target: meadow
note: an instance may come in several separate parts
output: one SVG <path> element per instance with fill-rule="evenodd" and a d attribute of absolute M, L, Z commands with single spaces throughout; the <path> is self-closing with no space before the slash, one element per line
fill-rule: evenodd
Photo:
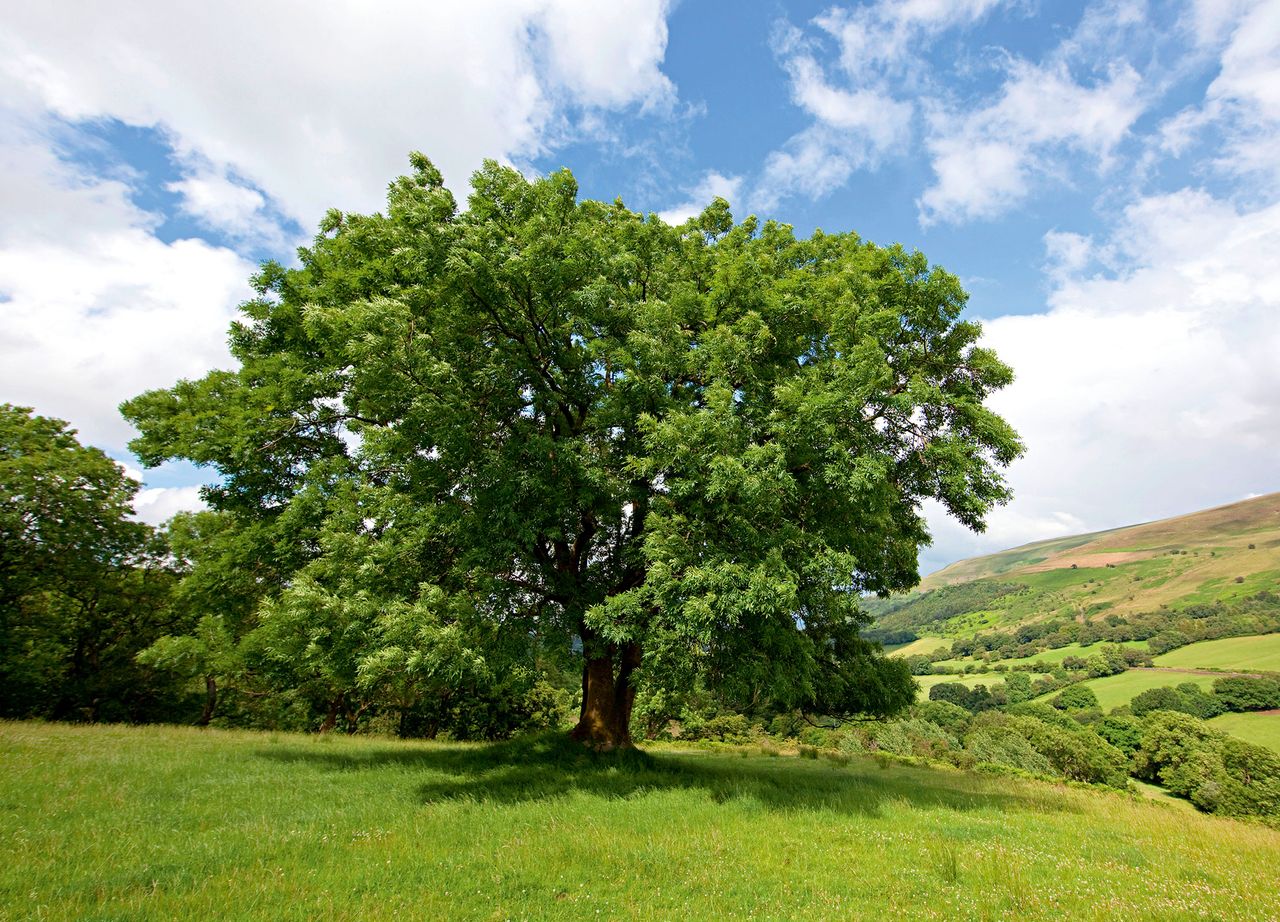
<path fill-rule="evenodd" d="M 837 761 L 730 751 L 663 751 L 599 757 L 553 736 L 496 745 L 435 744 L 354 737 L 20 723 L 0 723 L 0 831 L 9 856 L 0 869 L 0 917 L 51 919 L 556 919 L 560 918 L 1269 919 L 1280 917 L 1280 830 L 1203 815 L 1132 795 L 859 758 Z"/>
<path fill-rule="evenodd" d="M 1196 643 L 1171 651 L 1156 658 L 1154 662 L 1157 666 L 1183 668 L 1208 669 L 1231 671 L 1280 671 L 1280 634 L 1269 634 L 1226 638 Z"/>
<path fill-rule="evenodd" d="M 1116 675 L 1088 680 L 1079 684 L 1094 691 L 1098 699 L 1098 706 L 1105 712 L 1112 708 L 1127 704 L 1137 695 L 1149 689 L 1168 686 L 1172 687 L 1185 683 L 1193 683 L 1206 691 L 1210 690 L 1216 677 L 1163 669 L 1133 669 Z M 1059 692 L 1054 692 L 1036 700 L 1048 700 Z"/>
<path fill-rule="evenodd" d="M 914 677 L 921 687 L 917 700 L 926 700 L 931 689 L 938 684 L 949 683 L 961 684 L 967 688 L 972 688 L 978 685 L 984 685 L 989 689 L 997 685 L 1003 684 L 1005 680 L 1004 674 L 992 672 L 952 675 L 927 675 Z M 1033 681 L 1045 674 L 1033 674 L 1029 676 Z"/>
<path fill-rule="evenodd" d="M 1280 713 L 1255 712 L 1253 713 L 1228 713 L 1212 719 L 1209 723 L 1213 728 L 1280 753 Z"/>

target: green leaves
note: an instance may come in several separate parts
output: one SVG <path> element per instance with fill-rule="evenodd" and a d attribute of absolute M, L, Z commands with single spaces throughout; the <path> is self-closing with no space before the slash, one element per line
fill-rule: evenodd
<path fill-rule="evenodd" d="M 394 676 L 473 675 L 499 637 L 566 645 L 575 634 L 619 658 L 625 645 L 643 682 L 674 688 L 696 674 L 754 700 L 881 710 L 895 707 L 910 684 L 857 639 L 859 592 L 903 589 L 916 582 L 915 551 L 928 538 L 919 504 L 933 497 L 971 528 L 1008 495 L 999 471 L 1022 450 L 1013 431 L 982 403 L 1012 375 L 978 340 L 979 327 L 959 319 L 966 299 L 955 278 L 901 247 L 879 248 L 851 234 L 816 234 L 806 241 L 774 222 L 735 224 L 723 200 L 678 229 L 615 204 L 578 200 L 577 184 L 566 169 L 534 181 L 490 161 L 474 175 L 467 210 L 460 213 L 428 159 L 412 155 L 413 174 L 391 183 L 385 215 L 329 214 L 296 271 L 265 265 L 232 340 L 240 368 L 142 396 L 124 406 L 142 434 L 135 446 L 149 463 L 180 456 L 217 467 L 226 480 L 210 500 L 242 521 L 287 522 L 299 549 L 295 571 L 268 594 L 261 622 L 334 627 L 295 653 L 304 659 L 350 635 L 340 680 L 370 686 Z"/>

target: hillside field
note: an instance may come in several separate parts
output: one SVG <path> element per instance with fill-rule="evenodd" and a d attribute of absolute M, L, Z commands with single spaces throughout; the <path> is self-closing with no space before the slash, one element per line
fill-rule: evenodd
<path fill-rule="evenodd" d="M 0 868 L 0 917 L 55 919 L 257 919 L 864 918 L 963 919 L 996 918 L 1274 919 L 1280 916 L 1280 832 L 1123 794 L 860 759 L 845 763 L 724 751 L 659 751 L 621 759 L 595 756 L 551 737 L 492 746 L 194 730 L 3 723 L 0 727 L 0 830 L 8 857 Z"/>
<path fill-rule="evenodd" d="M 1234 671 L 1280 671 L 1280 634 L 1269 634 L 1226 638 L 1196 643 L 1171 651 L 1156 658 L 1154 662 L 1156 666 Z"/>
<path fill-rule="evenodd" d="M 1191 606 L 1234 602 L 1280 586 L 1280 492 L 1224 506 L 1141 525 L 1035 543 L 996 554 L 960 561 L 925 577 L 916 591 L 884 600 L 867 600 L 866 605 L 882 630 L 914 630 L 918 635 L 952 639 L 1048 618 L 1091 619 L 1113 614 L 1123 616 L 1166 608 L 1178 610 Z M 923 644 L 913 652 L 928 652 Z"/>
<path fill-rule="evenodd" d="M 1150 689 L 1167 686 L 1171 687 L 1190 682 L 1209 692 L 1216 676 L 1159 669 L 1135 669 L 1116 675 L 1088 680 L 1080 684 L 1093 690 L 1098 699 L 1099 707 L 1105 712 L 1115 707 L 1129 703 L 1135 696 Z M 1049 700 L 1059 692 L 1053 692 L 1036 700 Z"/>
<path fill-rule="evenodd" d="M 1280 713 L 1255 712 L 1253 713 L 1228 713 L 1212 719 L 1209 723 L 1213 728 L 1257 745 L 1266 747 L 1280 753 Z"/>

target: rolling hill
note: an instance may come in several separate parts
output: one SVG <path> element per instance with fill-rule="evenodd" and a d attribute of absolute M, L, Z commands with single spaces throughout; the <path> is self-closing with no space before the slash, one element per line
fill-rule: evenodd
<path fill-rule="evenodd" d="M 911 630 L 924 636 L 958 637 L 1053 616 L 1080 620 L 1233 601 L 1280 587 L 1280 492 L 1163 520 L 1098 532 L 1032 543 L 992 555 L 960 561 L 926 577 L 915 592 L 868 604 L 880 630 Z"/>

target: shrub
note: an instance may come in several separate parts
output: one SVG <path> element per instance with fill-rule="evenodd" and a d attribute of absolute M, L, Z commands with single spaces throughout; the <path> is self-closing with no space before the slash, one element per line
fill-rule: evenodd
<path fill-rule="evenodd" d="M 1038 774 L 1050 774 L 1054 770 L 1048 758 L 1037 751 L 1025 737 L 1009 726 L 990 726 L 974 730 L 965 740 L 965 749 L 978 762 L 1003 765 Z"/>
<path fill-rule="evenodd" d="M 1082 684 L 1070 686 L 1056 696 L 1051 702 L 1052 706 L 1060 710 L 1075 710 L 1098 707 L 1099 703 L 1096 695 L 1092 689 Z"/>
<path fill-rule="evenodd" d="M 1127 769 L 1129 761 L 1124 754 L 1091 729 L 1080 727 L 1070 729 L 1027 717 L 1010 717 L 1010 724 L 1021 735 L 1067 779 L 1123 788 L 1127 783 Z"/>
<path fill-rule="evenodd" d="M 1280 679 L 1261 677 L 1226 677 L 1216 680 L 1213 685 L 1213 693 L 1226 711 L 1238 712 L 1264 710 L 1280 708 Z"/>
<path fill-rule="evenodd" d="M 948 701 L 931 700 L 914 705 L 913 716 L 934 724 L 957 737 L 964 736 L 972 722 L 972 714 L 967 710 Z"/>
<path fill-rule="evenodd" d="M 917 717 L 880 723 L 871 733 L 878 748 L 884 751 L 900 755 L 912 755 L 935 758 L 960 747 L 958 739 L 935 724 Z"/>

